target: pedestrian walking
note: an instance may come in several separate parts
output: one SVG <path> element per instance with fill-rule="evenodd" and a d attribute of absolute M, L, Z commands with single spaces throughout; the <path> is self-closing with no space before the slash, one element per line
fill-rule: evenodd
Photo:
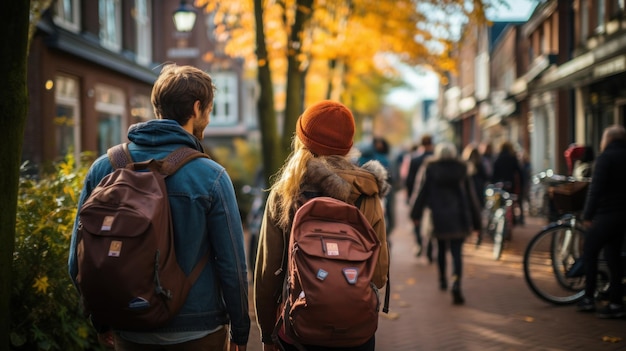
<path fill-rule="evenodd" d="M 619 318 L 625 316 L 623 282 L 623 270 L 621 262 L 621 253 L 626 227 L 626 180 L 626 131 L 622 125 L 613 125 L 605 128 L 601 141 L 600 153 L 596 159 L 593 175 L 582 215 L 584 225 L 587 229 L 583 250 L 583 259 L 585 270 L 585 295 L 578 305 L 578 310 L 585 312 L 595 311 L 597 316 L 601 318 Z M 607 304 L 598 305 L 595 297 L 597 277 L 597 260 L 602 249 L 607 262 L 610 276 Z"/>
<path fill-rule="evenodd" d="M 413 195 L 417 180 L 418 175 L 426 159 L 432 156 L 434 151 L 434 145 L 432 135 L 428 134 L 424 134 L 421 138 L 420 144 L 417 155 L 411 158 L 408 172 L 406 180 L 407 200 L 411 198 Z M 424 242 L 426 242 L 426 255 L 429 262 L 433 262 L 432 251 L 432 242 L 430 238 L 429 226 L 423 227 L 419 225 L 415 225 L 414 230 L 416 241 L 415 255 L 418 257 L 422 254 L 424 246 Z"/>
<path fill-rule="evenodd" d="M 532 179 L 532 166 L 530 161 L 530 157 L 527 151 L 521 150 L 518 155 L 520 167 L 522 175 L 521 180 L 521 185 L 520 192 L 517 203 L 519 212 L 518 216 L 519 220 L 519 224 L 524 225 L 525 223 L 525 219 L 526 209 L 529 208 L 530 200 L 530 190 Z"/>
<path fill-rule="evenodd" d="M 250 326 L 248 303 L 248 289 L 243 230 L 232 183 L 224 168 L 210 158 L 198 158 L 189 162 L 165 180 L 171 211 L 176 255 L 179 264 L 186 274 L 210 251 L 212 255 L 194 283 L 179 313 L 163 327 L 142 331 L 115 330 L 92 319 L 100 340 L 106 347 L 118 350 L 225 350 L 246 351 Z M 182 145 L 203 152 L 201 140 L 210 118 L 215 90 L 211 76 L 196 67 L 171 65 L 164 66 L 152 89 L 152 102 L 157 119 L 132 125 L 128 132 L 130 156 L 135 162 L 163 158 Z M 102 178 L 114 171 L 106 153 L 94 162 L 87 173 L 79 201 L 79 209 Z M 77 234 L 80 218 L 77 214 L 72 235 L 69 256 L 69 275 L 77 285 L 78 266 L 77 259 L 78 243 Z M 121 240 L 116 250 L 124 250 Z M 107 231 L 103 222 L 102 231 Z"/>
<path fill-rule="evenodd" d="M 478 198 L 481 209 L 485 206 L 485 188 L 488 182 L 489 178 L 477 146 L 471 142 L 464 149 L 462 155 L 462 159 L 468 163 L 468 173 L 474 186 L 475 192 Z"/>
<path fill-rule="evenodd" d="M 482 160 L 488 179 L 492 179 L 491 178 L 493 174 L 493 169 L 496 156 L 493 149 L 493 144 L 490 142 L 484 142 L 479 145 L 479 149 Z"/>
<path fill-rule="evenodd" d="M 389 265 L 389 258 L 382 201 L 389 189 L 386 169 L 377 161 L 371 161 L 360 167 L 352 162 L 350 152 L 352 148 L 355 124 L 351 111 L 341 103 L 325 100 L 312 105 L 298 118 L 291 154 L 271 186 L 260 234 L 254 285 L 256 314 L 265 350 L 295 350 L 296 346 L 281 329 L 277 331 L 278 340 L 273 337 L 278 318 L 287 265 L 286 261 L 290 231 L 296 210 L 310 198 L 318 196 L 328 196 L 352 204 L 359 202 L 361 211 L 373 228 L 381 244 L 377 263 L 372 282 L 379 289 L 385 287 Z M 335 348 L 316 345 L 304 345 L 307 350 L 374 350 L 376 337 L 372 334 L 368 342 L 350 347 Z M 327 291 L 328 294 L 341 294 L 341 291 Z M 379 318 L 377 313 L 370 318 Z M 330 248 L 334 253 L 338 248 Z"/>
<path fill-rule="evenodd" d="M 463 267 L 462 258 L 462 251 L 464 240 L 473 232 L 481 229 L 481 219 L 480 206 L 471 180 L 468 173 L 466 162 L 457 158 L 457 149 L 452 143 L 444 142 L 436 146 L 433 157 L 426 161 L 419 173 L 415 191 L 410 202 L 410 215 L 417 227 L 424 220 L 423 216 L 425 208 L 430 208 L 432 227 L 432 235 L 437 240 L 438 252 L 437 262 L 439 275 L 440 289 L 445 291 L 448 287 L 447 262 L 447 251 L 451 253 L 453 265 L 452 274 L 452 295 L 454 304 L 463 304 L 465 300 L 461 290 L 461 283 Z"/>
<path fill-rule="evenodd" d="M 383 137 L 374 137 L 372 143 L 371 147 L 361 151 L 361 155 L 358 159 L 357 164 L 361 166 L 370 161 L 375 160 L 381 163 L 386 169 L 388 173 L 387 181 L 391 186 L 390 190 L 384 199 L 384 206 L 386 229 L 387 235 L 390 235 L 395 225 L 395 221 L 394 208 L 395 204 L 394 200 L 396 191 L 394 187 L 396 181 L 393 177 L 394 172 L 392 172 L 392 163 L 390 159 L 390 147 L 388 141 Z"/>

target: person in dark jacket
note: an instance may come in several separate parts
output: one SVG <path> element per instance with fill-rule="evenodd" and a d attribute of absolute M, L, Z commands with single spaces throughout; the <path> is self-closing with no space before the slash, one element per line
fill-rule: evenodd
<path fill-rule="evenodd" d="M 613 125 L 605 128 L 600 147 L 601 154 L 596 158 L 593 175 L 582 215 L 584 225 L 588 228 L 585 239 L 583 251 L 583 259 L 586 277 L 585 288 L 585 295 L 578 305 L 578 311 L 596 311 L 596 315 L 601 318 L 619 318 L 626 315 L 623 299 L 624 292 L 622 283 L 623 271 L 621 263 L 621 251 L 626 230 L 626 170 L 626 131 L 622 125 Z M 596 306 L 595 296 L 597 277 L 597 261 L 602 248 L 607 262 L 610 276 L 609 299 L 608 304 L 601 306 Z"/>
<path fill-rule="evenodd" d="M 438 145 L 433 156 L 426 160 L 419 173 L 415 191 L 410 202 L 411 210 L 410 215 L 414 222 L 415 226 L 420 226 L 425 208 L 429 208 L 431 213 L 432 229 L 432 235 L 437 240 L 438 250 L 438 263 L 440 283 L 440 288 L 445 291 L 448 285 L 446 269 L 447 256 L 446 251 L 450 250 L 453 262 L 453 278 L 452 295 L 454 304 L 464 304 L 464 298 L 461 292 L 462 262 L 462 249 L 464 241 L 472 232 L 480 230 L 481 224 L 481 216 L 478 200 L 473 186 L 469 176 L 466 162 L 457 158 L 456 148 L 453 144 L 445 142 Z"/>
<path fill-rule="evenodd" d="M 414 191 L 418 173 L 422 165 L 427 158 L 433 155 L 434 146 L 431 134 L 424 134 L 421 139 L 421 143 L 417 155 L 413 156 L 410 161 L 409 168 L 406 180 L 407 195 L 407 199 L 411 198 Z M 413 226 L 417 245 L 416 252 L 415 252 L 418 257 L 422 254 L 423 248 L 423 240 L 424 242 L 423 234 L 426 230 L 420 226 Z M 429 238 L 427 239 L 426 255 L 429 262 L 432 262 L 432 243 Z"/>
<path fill-rule="evenodd" d="M 358 158 L 357 165 L 362 166 L 371 160 L 376 160 L 382 164 L 388 172 L 388 183 L 392 185 L 389 192 L 384 199 L 385 219 L 387 235 L 390 235 L 394 228 L 395 224 L 394 206 L 395 190 L 393 186 L 396 183 L 392 176 L 392 164 L 389 156 L 390 152 L 390 147 L 388 141 L 383 137 L 374 137 L 372 141 L 371 147 L 361 151 L 361 156 Z"/>
<path fill-rule="evenodd" d="M 513 220 L 513 224 L 523 224 L 523 210 L 520 205 L 521 201 L 524 177 L 522 167 L 513 146 L 510 142 L 506 141 L 501 144 L 500 151 L 493 164 L 493 173 L 491 177 L 491 183 L 495 184 L 502 183 L 502 188 L 511 194 L 517 195 L 513 203 L 514 209 L 518 208 L 521 215 L 519 218 L 514 216 Z"/>
<path fill-rule="evenodd" d="M 506 141 L 501 144 L 500 152 L 494 162 L 493 167 L 493 173 L 491 177 L 491 183 L 503 182 L 504 189 L 510 193 L 519 195 L 522 187 L 523 176 L 519 160 L 516 155 L 513 145 L 510 142 Z"/>
<path fill-rule="evenodd" d="M 485 206 L 485 188 L 489 179 L 488 180 L 488 175 L 481 157 L 479 150 L 475 144 L 469 144 L 463 149 L 462 157 L 468 164 L 468 171 L 474 185 L 476 194 L 478 198 L 481 209 Z"/>

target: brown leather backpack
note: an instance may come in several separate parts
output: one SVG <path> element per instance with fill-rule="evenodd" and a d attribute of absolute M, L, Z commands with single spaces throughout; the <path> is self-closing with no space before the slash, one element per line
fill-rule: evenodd
<path fill-rule="evenodd" d="M 309 345 L 340 347 L 358 346 L 368 341 L 374 334 L 377 328 L 380 303 L 379 292 L 375 285 L 371 282 L 378 259 L 380 248 L 380 243 L 373 228 L 357 207 L 331 197 L 314 197 L 302 205 L 296 212 L 292 226 L 289 242 L 286 280 L 281 311 L 274 333 L 275 342 L 279 334 L 284 338 L 298 346 Z M 385 313 L 387 309 L 388 299 L 386 299 Z"/>
<path fill-rule="evenodd" d="M 151 160 L 133 163 L 126 143 L 108 149 L 109 159 L 115 170 L 102 179 L 79 210 L 78 241 L 77 253 L 78 269 L 77 281 L 85 311 L 97 324 L 121 330 L 149 330 L 162 326 L 178 313 L 184 302 L 191 287 L 202 271 L 209 258 L 208 252 L 194 268 L 188 278 L 178 264 L 174 247 L 173 229 L 165 178 L 175 172 L 188 161 L 208 155 L 187 147 L 175 150 L 162 160 Z"/>

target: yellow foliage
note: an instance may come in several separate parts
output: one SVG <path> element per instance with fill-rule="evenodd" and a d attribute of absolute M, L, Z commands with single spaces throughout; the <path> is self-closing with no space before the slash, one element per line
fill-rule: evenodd
<path fill-rule="evenodd" d="M 40 277 L 36 278 L 34 284 L 32 285 L 36 290 L 39 293 L 46 293 L 49 286 L 48 277 L 46 276 L 42 276 L 44 277 Z"/>
<path fill-rule="evenodd" d="M 83 325 L 82 325 L 78 327 L 77 333 L 79 336 L 80 337 L 84 339 L 87 339 L 89 335 L 89 329 L 87 328 Z"/>
<path fill-rule="evenodd" d="M 400 74 L 386 62 L 380 59 L 381 54 L 394 54 L 407 64 L 425 66 L 440 74 L 456 71 L 456 62 L 448 57 L 455 39 L 450 30 L 464 23 L 485 22 L 485 10 L 502 0 L 403 0 L 314 0 L 310 21 L 297 36 L 298 41 L 290 44 L 291 26 L 294 22 L 297 11 L 309 11 L 295 0 L 272 1 L 266 0 L 263 4 L 264 31 L 269 62 L 276 87 L 284 84 L 287 70 L 287 55 L 297 54 L 298 68 L 307 74 L 306 100 L 310 100 L 308 95 L 317 97 L 329 95 L 328 88 L 330 81 L 333 89 L 345 89 L 349 83 L 373 75 L 397 78 Z M 265 66 L 268 61 L 256 57 L 256 45 L 254 5 L 252 0 L 196 0 L 195 5 L 214 13 L 217 37 L 226 43 L 225 50 L 230 55 L 244 58 L 247 67 Z M 334 62 L 336 69 L 329 69 L 329 62 Z M 210 60 L 208 53 L 204 58 Z M 339 78 L 339 84 L 334 83 Z"/>

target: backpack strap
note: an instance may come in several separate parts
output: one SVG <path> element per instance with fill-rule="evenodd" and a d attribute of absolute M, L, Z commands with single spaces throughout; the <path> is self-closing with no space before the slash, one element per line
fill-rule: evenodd
<path fill-rule="evenodd" d="M 388 314 L 389 310 L 390 298 L 391 291 L 390 290 L 390 273 L 388 270 L 387 276 L 386 289 L 385 294 L 384 303 L 382 311 L 387 314 Z"/>
<path fill-rule="evenodd" d="M 181 147 L 168 154 L 162 161 L 160 172 L 166 176 L 170 175 L 174 173 L 181 167 L 188 162 L 196 158 L 204 157 L 205 158 L 210 158 L 207 154 L 191 148 L 189 147 Z"/>
<path fill-rule="evenodd" d="M 385 291 L 386 291 L 385 294 L 384 303 L 382 311 L 387 314 L 389 310 L 390 298 L 390 262 L 389 262 L 388 266 L 387 279 Z M 365 198 L 365 195 L 361 193 L 355 202 L 354 206 L 360 209 L 362 203 Z M 391 252 L 389 249 L 389 254 L 390 256 Z M 388 260 L 391 261 L 391 258 Z"/>
<path fill-rule="evenodd" d="M 128 148 L 128 143 L 122 143 L 112 147 L 107 150 L 107 154 L 110 162 L 114 169 L 123 168 L 128 164 L 133 162 L 131 155 Z"/>
<path fill-rule="evenodd" d="M 173 174 L 182 166 L 193 159 L 203 157 L 210 158 L 207 154 L 191 148 L 189 147 L 181 147 L 168 154 L 165 158 L 161 160 L 160 172 L 166 176 Z M 110 162 L 114 169 L 126 167 L 129 164 L 134 162 L 130 153 L 128 146 L 129 143 L 124 143 L 113 146 L 106 151 Z"/>

